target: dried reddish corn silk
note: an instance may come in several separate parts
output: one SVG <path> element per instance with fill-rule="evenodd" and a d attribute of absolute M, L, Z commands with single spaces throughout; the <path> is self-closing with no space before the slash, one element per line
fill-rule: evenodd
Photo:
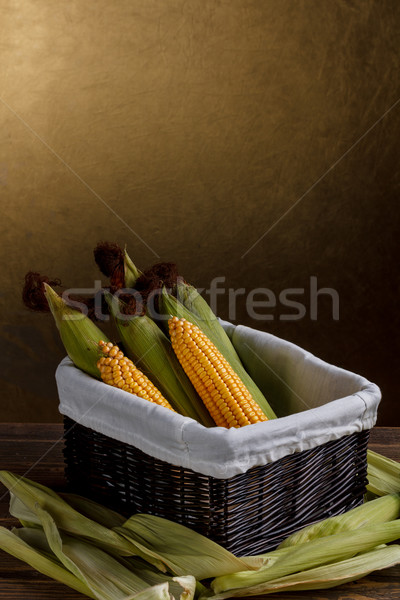
<path fill-rule="evenodd" d="M 138 396 L 149 401 L 173 410 L 172 406 L 168 402 L 154 385 L 134 364 L 131 360 L 124 356 L 118 346 L 100 340 L 99 347 L 103 355 L 96 364 L 100 372 L 103 382 Z"/>
<path fill-rule="evenodd" d="M 227 361 L 205 334 L 195 325 L 186 320 L 174 317 L 169 320 L 169 328 L 172 346 L 182 366 L 204 403 L 216 425 L 226 427 L 238 427 L 269 420 L 254 400 L 246 387 Z"/>

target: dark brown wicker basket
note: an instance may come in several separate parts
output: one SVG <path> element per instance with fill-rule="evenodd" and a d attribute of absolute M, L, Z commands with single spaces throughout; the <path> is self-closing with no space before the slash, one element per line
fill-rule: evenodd
<path fill-rule="evenodd" d="M 300 528 L 324 518 L 342 513 L 362 503 L 366 485 L 367 465 L 366 455 L 369 431 L 353 434 L 306 451 L 295 453 L 269 464 L 253 468 L 244 473 L 225 480 L 211 477 L 155 459 L 135 448 L 87 428 L 65 417 L 65 446 L 66 476 L 73 490 L 115 509 L 128 516 L 140 511 L 167 518 L 190 527 L 214 540 L 237 555 L 256 554 L 275 548 L 286 537 Z"/>

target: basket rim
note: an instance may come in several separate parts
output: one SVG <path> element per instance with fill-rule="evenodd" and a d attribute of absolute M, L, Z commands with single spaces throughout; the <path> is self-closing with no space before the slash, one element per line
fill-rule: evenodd
<path fill-rule="evenodd" d="M 119 389 L 109 386 L 77 369 L 68 357 L 61 362 L 56 373 L 60 402 L 59 410 L 64 415 L 96 431 L 137 448 L 155 458 L 217 478 L 226 479 L 260 465 L 268 464 L 293 453 L 310 449 L 354 433 L 371 429 L 376 421 L 377 409 L 381 396 L 379 387 L 358 375 L 326 363 L 300 347 L 269 333 L 242 326 L 222 323 L 242 360 L 250 374 L 258 385 L 262 383 L 269 389 L 275 412 L 286 411 L 290 415 L 240 428 L 206 427 L 195 421 Z"/>
<path fill-rule="evenodd" d="M 216 478 L 225 479 L 247 471 L 252 467 L 270 463 L 290 454 L 310 449 L 353 433 L 371 429 L 376 421 L 376 386 L 372 384 L 356 394 L 304 412 L 238 429 L 227 429 L 220 427 L 206 428 L 190 418 L 172 412 L 115 388 L 110 388 L 111 394 L 104 394 L 103 384 L 91 378 L 74 367 L 71 361 L 64 359 L 58 370 L 58 381 L 61 400 L 59 409 L 62 414 L 87 427 L 135 447 L 149 455 L 177 466 L 181 466 Z M 76 378 L 82 392 L 78 400 L 75 389 L 65 390 L 65 379 L 68 387 Z M 109 407 L 116 402 L 121 409 L 114 412 L 113 418 L 109 419 Z M 128 428 L 133 416 L 136 421 L 135 432 Z M 96 414 L 89 412 L 96 403 Z M 307 436 L 307 431 L 314 433 Z M 70 376 L 72 370 L 75 376 Z"/>

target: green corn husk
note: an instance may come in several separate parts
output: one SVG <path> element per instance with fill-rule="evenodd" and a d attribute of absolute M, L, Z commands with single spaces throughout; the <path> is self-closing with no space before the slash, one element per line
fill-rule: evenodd
<path fill-rule="evenodd" d="M 124 600 L 142 597 L 143 599 L 168 600 L 178 598 L 182 600 L 193 600 L 197 581 L 191 576 L 173 578 L 150 570 L 150 565 L 136 559 L 128 568 L 122 565 L 118 560 L 92 545 L 60 533 L 47 511 L 39 510 L 44 529 L 15 529 L 11 532 L 0 527 L 0 548 L 44 574 L 70 587 L 91 598 L 99 600 Z M 205 588 L 200 586 L 200 590 L 204 592 Z"/>
<path fill-rule="evenodd" d="M 18 519 L 29 522 L 35 525 L 42 525 L 37 513 L 37 508 L 41 508 L 49 512 L 59 528 L 70 534 L 90 541 L 115 554 L 119 554 L 123 556 L 129 556 L 137 553 L 136 548 L 124 538 L 111 530 L 82 515 L 71 507 L 54 492 L 48 488 L 25 478 L 21 478 L 6 471 L 0 471 L 0 481 L 11 493 L 10 514 Z"/>
<path fill-rule="evenodd" d="M 33 547 L 16 534 L 0 526 L 0 548 L 18 559 L 23 561 L 39 572 L 74 589 L 91 598 L 97 598 L 86 585 L 53 558 L 49 558 L 45 553 Z"/>
<path fill-rule="evenodd" d="M 108 508 L 103 506 L 92 500 L 73 494 L 66 493 L 60 495 L 68 504 L 85 516 L 95 521 L 100 524 L 110 528 L 122 526 L 126 521 L 125 517 Z M 123 557 L 118 555 L 118 560 L 123 564 L 136 572 L 140 571 L 140 575 L 149 585 L 153 586 L 165 580 L 165 575 L 161 575 L 157 568 L 143 559 L 135 556 Z M 186 577 L 178 577 L 169 579 L 170 590 L 172 594 L 177 594 L 180 587 L 184 587 L 182 583 Z M 206 588 L 196 581 L 197 593 L 204 592 Z M 261 564 L 260 560 L 257 556 L 253 561 L 257 567 Z M 174 585 L 174 581 L 182 580 L 178 585 Z M 248 558 L 245 562 L 249 562 Z"/>
<path fill-rule="evenodd" d="M 143 273 L 138 269 L 129 256 L 125 247 L 124 254 L 124 265 L 125 287 L 128 288 L 134 288 L 136 281 Z"/>
<path fill-rule="evenodd" d="M 385 494 L 400 493 L 400 463 L 386 457 L 378 453 L 369 450 L 367 451 L 368 469 L 368 478 L 369 482 L 367 486 L 368 491 L 378 496 L 384 496 Z"/>
<path fill-rule="evenodd" d="M 179 318 L 183 318 L 199 327 L 203 332 L 214 344 L 223 355 L 245 385 L 265 414 L 270 420 L 277 417 L 260 390 L 245 369 L 230 339 L 207 303 L 194 288 L 192 288 L 190 306 L 195 306 L 198 313 L 193 312 L 173 296 L 163 289 L 159 297 L 159 312 L 163 317 L 164 326 L 167 326 L 167 322 L 166 317 L 175 316 Z"/>
<path fill-rule="evenodd" d="M 186 577 L 168 577 L 162 573 L 153 565 L 141 558 L 134 556 L 127 557 L 118 555 L 118 561 L 129 569 L 138 574 L 150 586 L 155 586 L 168 580 L 170 593 L 178 598 L 180 593 L 182 600 L 189 600 L 192 596 L 192 586 L 195 585 L 198 594 L 203 593 L 206 588 L 190 576 Z M 121 526 L 126 522 L 126 518 L 112 510 L 101 505 L 92 500 L 73 494 L 61 494 L 61 497 L 71 506 L 85 516 L 107 527 L 111 528 Z M 180 592 L 182 587 L 185 588 L 184 592 Z M 41 531 L 37 533 L 44 535 Z"/>
<path fill-rule="evenodd" d="M 126 353 L 149 378 L 163 394 L 177 412 L 190 417 L 207 427 L 215 426 L 214 422 L 182 368 L 172 348 L 170 341 L 156 324 L 147 315 L 141 316 L 124 315 L 121 311 L 123 307 L 121 301 L 107 292 L 105 296 L 122 342 L 124 346 Z"/>
<path fill-rule="evenodd" d="M 233 597 L 246 597 L 264 595 L 277 592 L 327 589 L 360 579 L 374 571 L 388 568 L 400 563 L 400 546 L 392 545 L 369 551 L 353 558 L 333 563 L 326 566 L 318 567 L 260 584 L 239 589 L 231 589 L 225 592 L 213 595 L 205 594 L 199 600 L 220 600 Z"/>
<path fill-rule="evenodd" d="M 329 518 L 304 528 L 298 531 L 287 538 L 280 544 L 279 549 L 291 547 L 308 542 L 314 539 L 332 535 L 347 531 L 355 530 L 370 525 L 382 523 L 394 520 L 400 518 L 400 495 L 396 494 L 392 494 L 366 503 L 347 512 L 341 515 Z"/>
<path fill-rule="evenodd" d="M 68 354 L 75 366 L 92 376 L 96 378 L 100 378 L 100 373 L 96 365 L 99 358 L 98 345 L 99 340 L 109 341 L 102 332 L 91 320 L 91 319 L 77 310 L 68 306 L 65 302 L 48 284 L 44 283 L 46 298 L 60 334 L 61 339 Z"/>
<path fill-rule="evenodd" d="M 86 517 L 110 529 L 114 527 L 121 526 L 127 520 L 122 515 L 92 500 L 75 494 L 65 493 L 61 493 L 60 497 L 70 505 L 74 509 Z"/>
<path fill-rule="evenodd" d="M 39 513 L 41 509 L 49 513 L 59 529 L 68 534 L 94 544 L 101 549 L 117 556 L 137 556 L 141 557 L 164 573 L 168 565 L 168 560 L 150 545 L 135 535 L 128 522 L 124 522 L 124 526 L 110 529 L 87 517 L 75 510 L 65 501 L 53 491 L 39 484 L 24 478 L 20 478 L 7 471 L 0 471 L 0 482 L 10 490 L 11 499 L 10 506 L 10 514 L 15 517 L 36 527 L 42 525 Z M 141 532 L 150 531 L 151 527 L 158 532 L 160 548 L 164 551 L 163 540 L 167 538 L 179 556 L 179 542 L 186 540 L 185 553 L 187 548 L 191 547 L 193 535 L 196 543 L 205 544 L 207 549 L 211 549 L 211 555 L 217 555 L 219 550 L 222 552 L 222 564 L 236 565 L 236 569 L 251 568 L 249 564 L 235 557 L 213 542 L 202 536 L 193 532 L 185 527 L 151 515 L 136 515 L 133 519 L 137 528 L 141 528 Z M 94 508 L 93 504 L 89 501 L 84 511 L 93 514 Z M 181 570 L 175 575 L 185 575 L 192 572 Z M 218 560 L 210 558 L 211 562 Z M 96 510 L 97 516 L 100 511 Z"/>
<path fill-rule="evenodd" d="M 46 536 L 41 525 L 33 528 L 25 527 L 19 527 L 21 528 L 14 527 L 11 532 L 26 543 L 31 547 L 39 551 L 46 556 L 57 562 L 59 562 L 49 546 Z M 62 562 L 58 564 L 62 566 Z"/>
<path fill-rule="evenodd" d="M 71 506 L 85 516 L 105 526 L 110 528 L 122 526 L 127 521 L 124 517 L 118 513 L 92 500 L 74 494 L 64 493 L 59 495 Z M 140 577 L 146 581 L 151 587 L 165 581 L 167 575 L 161 574 L 158 569 L 143 559 L 135 556 L 124 557 L 118 556 L 119 562 L 128 568 L 138 573 L 140 570 Z M 176 595 L 181 592 L 179 588 L 184 587 L 185 577 L 169 578 L 169 587 L 172 594 Z M 204 593 L 206 588 L 189 575 L 188 577 L 189 584 L 193 579 L 196 585 L 197 595 Z M 253 561 L 257 567 L 261 564 L 260 560 L 257 556 Z M 248 558 L 245 562 L 249 562 Z M 174 581 L 178 582 L 176 585 Z"/>
<path fill-rule="evenodd" d="M 213 579 L 212 588 L 217 593 L 238 588 L 247 588 L 271 581 L 291 574 L 351 558 L 361 552 L 365 552 L 383 544 L 395 541 L 400 537 L 400 519 L 386 523 L 374 525 L 348 532 L 340 533 L 317 539 L 291 548 L 291 550 L 280 557 L 270 566 L 268 564 L 257 571 L 238 572 L 230 575 Z"/>
<path fill-rule="evenodd" d="M 238 558 L 206 538 L 181 525 L 150 515 L 135 515 L 121 525 L 122 516 L 91 501 L 72 495 L 65 495 L 63 501 L 55 492 L 41 485 L 1 470 L 0 479 L 12 492 L 11 513 L 34 524 L 34 528 L 22 528 L 11 532 L 0 528 L 0 547 L 44 573 L 97 600 L 155 599 L 160 600 L 193 600 L 195 594 L 205 599 L 215 600 L 232 597 L 245 597 L 282 591 L 324 589 L 357 579 L 371 572 L 400 562 L 400 546 L 384 546 L 400 536 L 400 519 L 380 524 L 380 519 L 391 519 L 398 509 L 398 495 L 380 498 L 337 518 L 327 519 L 325 529 L 321 522 L 311 535 L 320 537 L 307 541 L 300 535 L 296 546 L 286 546 L 261 556 Z M 193 575 L 200 579 L 214 578 L 210 590 L 196 581 Z M 86 516 L 81 515 L 68 504 L 67 499 Z M 177 577 L 164 574 L 167 569 Z M 302 531 L 310 535 L 310 527 Z"/>
<path fill-rule="evenodd" d="M 132 595 L 145 589 L 149 586 L 138 576 L 127 569 L 116 560 L 97 547 L 66 535 L 61 535 L 54 521 L 48 512 L 38 507 L 37 512 L 40 519 L 50 547 L 61 563 L 79 579 L 85 583 L 97 597 L 106 600 L 123 600 L 128 595 Z"/>
<path fill-rule="evenodd" d="M 127 568 L 137 574 L 151 587 L 168 582 L 170 593 L 174 596 L 181 596 L 181 600 L 188 598 L 193 598 L 194 592 L 198 595 L 205 593 L 207 588 L 198 582 L 191 576 L 173 577 L 160 572 L 151 565 L 142 559 L 134 557 L 124 558 L 119 557 L 118 560 Z M 185 590 L 182 592 L 182 587 Z"/>
<path fill-rule="evenodd" d="M 54 521 L 47 511 L 38 508 L 37 513 L 40 518 L 49 546 L 60 562 L 79 579 L 84 582 L 99 600 L 125 600 L 127 596 L 135 595 L 146 590 L 151 593 L 149 589 L 149 581 L 143 577 L 145 569 L 137 567 L 128 569 L 117 560 L 95 546 L 60 533 Z M 195 588 L 195 582 L 193 578 L 182 580 L 185 595 L 190 598 L 190 590 Z M 159 574 L 156 578 L 157 584 L 167 584 L 168 590 L 170 577 Z"/>
<path fill-rule="evenodd" d="M 123 527 L 114 528 L 116 531 L 139 546 L 145 551 L 151 552 L 154 557 L 164 562 L 165 566 L 176 575 L 185 575 L 189 573 L 199 580 L 233 572 L 245 568 L 255 568 L 253 559 L 247 562 L 245 558 L 238 558 L 211 540 L 184 526 L 153 515 L 137 514 L 127 520 Z M 264 564 L 261 559 L 259 565 Z"/>
<path fill-rule="evenodd" d="M 25 549 L 24 543 L 31 547 L 22 552 L 13 552 L 14 546 L 19 543 L 12 538 L 10 544 L 10 532 L 5 530 L 4 541 L 2 545 L 2 534 L 0 530 L 0 547 L 35 567 L 45 574 L 63 582 L 93 598 L 108 600 L 125 599 L 127 594 L 134 595 L 147 589 L 150 597 L 153 592 L 152 587 L 166 584 L 166 590 L 182 600 L 192 600 L 196 586 L 196 580 L 191 576 L 173 578 L 161 573 L 153 566 L 142 559 L 134 557 L 113 557 L 95 546 L 86 542 L 61 533 L 48 512 L 36 505 L 35 510 L 42 527 L 38 529 L 22 528 L 13 530 L 13 534 L 22 541 L 19 546 Z M 102 507 L 91 501 L 85 506 L 86 499 L 70 495 L 73 500 L 79 499 L 79 504 L 88 512 L 93 512 L 103 520 L 106 513 L 98 509 Z M 31 555 L 36 558 L 36 562 L 28 562 Z M 204 592 L 205 588 L 199 584 L 199 591 Z M 42 562 L 48 569 L 40 568 Z M 42 556 L 48 559 L 40 562 Z M 53 564 L 57 564 L 57 569 L 53 569 Z M 65 573 L 66 568 L 71 574 Z"/>
<path fill-rule="evenodd" d="M 128 597 L 124 598 L 124 600 L 171 600 L 171 596 L 169 593 L 168 583 L 163 583 L 165 584 L 160 584 L 153 587 L 154 588 L 144 590 Z"/>

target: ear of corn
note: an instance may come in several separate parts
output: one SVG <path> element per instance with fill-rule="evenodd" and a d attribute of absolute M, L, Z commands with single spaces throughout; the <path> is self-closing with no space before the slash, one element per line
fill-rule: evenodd
<path fill-rule="evenodd" d="M 164 289 L 163 289 L 159 299 L 159 311 L 164 317 L 176 317 L 179 319 L 183 318 L 197 326 L 208 338 L 212 342 L 227 361 L 249 391 L 253 399 L 259 406 L 269 420 L 277 417 L 268 402 L 247 372 L 242 364 L 232 343 L 222 326 L 204 299 L 200 300 L 201 296 L 196 292 L 198 297 L 196 304 L 199 315 L 189 310 L 180 302 Z"/>
<path fill-rule="evenodd" d="M 208 303 L 195 287 L 181 280 L 179 280 L 176 285 L 176 297 L 185 307 L 189 311 L 196 315 L 200 319 L 210 322 L 214 321 L 218 322 L 218 318 L 212 310 Z"/>
<path fill-rule="evenodd" d="M 153 320 L 146 316 L 123 315 L 123 303 L 116 297 L 110 294 L 106 294 L 106 299 L 121 341 L 127 354 L 160 390 L 175 410 L 183 415 L 188 416 L 208 427 L 213 426 L 214 423 L 201 401 L 175 355 L 169 340 Z"/>
<path fill-rule="evenodd" d="M 118 346 L 112 344 L 112 342 L 106 343 L 103 341 L 99 341 L 99 348 L 103 355 L 98 361 L 97 365 L 101 375 L 102 380 L 107 384 L 116 387 L 154 403 L 169 409 L 173 410 L 172 406 L 162 395 L 156 387 L 134 364 L 131 360 L 126 358 L 120 350 Z"/>
<path fill-rule="evenodd" d="M 96 365 L 98 358 L 98 343 L 100 339 L 106 339 L 102 331 L 92 322 L 90 318 L 73 308 L 68 306 L 65 302 L 53 289 L 53 288 L 45 283 L 45 292 L 48 303 L 60 334 L 61 339 L 68 355 L 76 366 L 90 375 L 99 379 L 99 372 Z"/>
<path fill-rule="evenodd" d="M 216 424 L 223 427 L 238 427 L 268 420 L 257 403 L 253 399 L 249 391 L 217 348 L 197 326 L 184 319 L 174 317 L 169 320 L 169 328 L 172 346 L 179 360 Z"/>

